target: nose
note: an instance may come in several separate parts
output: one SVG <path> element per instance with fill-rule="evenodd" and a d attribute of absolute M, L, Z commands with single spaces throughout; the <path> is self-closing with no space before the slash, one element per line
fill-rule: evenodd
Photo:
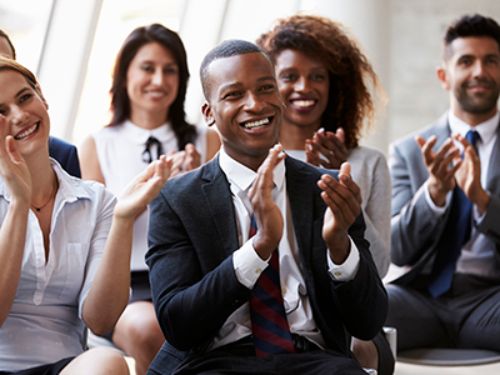
<path fill-rule="evenodd" d="M 484 75 L 485 71 L 485 67 L 483 62 L 479 60 L 477 60 L 474 65 L 473 68 L 473 73 L 474 77 L 480 77 Z"/>
<path fill-rule="evenodd" d="M 263 102 L 258 96 L 253 93 L 248 93 L 248 94 L 245 101 L 245 109 L 248 111 L 256 112 L 257 113 L 261 111 L 265 106 Z"/>
<path fill-rule="evenodd" d="M 21 125 L 26 121 L 28 117 L 27 113 L 17 106 L 12 106 L 8 117 L 9 123 L 13 126 L 17 126 Z"/>
<path fill-rule="evenodd" d="M 309 88 L 309 80 L 305 77 L 301 77 L 295 81 L 295 90 L 298 91 L 307 91 Z"/>
<path fill-rule="evenodd" d="M 155 71 L 153 74 L 152 79 L 152 83 L 156 84 L 157 85 L 161 85 L 163 81 L 163 73 L 162 69 L 155 69 Z"/>

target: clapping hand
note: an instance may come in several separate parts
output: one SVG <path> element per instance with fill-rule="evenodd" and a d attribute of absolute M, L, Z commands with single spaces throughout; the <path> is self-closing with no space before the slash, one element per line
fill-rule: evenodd
<path fill-rule="evenodd" d="M 146 170 L 136 177 L 125 189 L 119 198 L 115 210 L 115 216 L 120 218 L 131 219 L 135 220 L 146 208 L 147 206 L 158 194 L 171 174 L 172 166 L 172 159 L 162 155 L 159 160 L 154 161 L 150 163 Z"/>
<path fill-rule="evenodd" d="M 480 213 L 484 212 L 489 202 L 489 194 L 485 191 L 481 185 L 481 165 L 480 160 L 473 146 L 460 134 L 456 134 L 452 137 L 463 145 L 464 150 L 463 155 L 463 160 L 459 157 L 455 158 L 454 163 L 459 166 L 456 170 L 454 175 L 456 183 L 462 190 L 469 200 L 478 207 Z"/>
<path fill-rule="evenodd" d="M 462 162 L 460 155 L 460 151 L 454 144 L 451 138 L 445 141 L 436 153 L 432 150 L 437 140 L 436 136 L 432 136 L 427 140 L 417 135 L 416 141 L 421 150 L 424 162 L 429 173 L 428 184 L 429 193 L 432 199 L 437 206 L 444 206 L 447 193 L 455 188 L 455 172 L 459 169 Z"/>
<path fill-rule="evenodd" d="M 4 116 L 0 114 L 0 174 L 8 187 L 13 201 L 21 202 L 29 206 L 31 201 L 32 185 L 31 175 L 27 165 L 23 157 L 18 150 L 16 142 L 12 135 L 7 135 L 9 126 L 8 128 L 7 120 Z"/>
<path fill-rule="evenodd" d="M 350 227 L 354 222 L 361 211 L 361 195 L 360 190 L 356 183 L 352 180 L 351 173 L 351 168 L 349 162 L 343 162 L 340 169 L 338 180 L 327 174 L 321 176 L 318 185 L 322 191 L 321 196 L 327 207 L 324 218 L 323 231 L 323 238 L 327 245 L 330 252 L 331 258 L 336 264 L 342 264 L 349 253 L 349 239 L 347 234 Z"/>
<path fill-rule="evenodd" d="M 250 190 L 249 195 L 257 224 L 258 229 L 253 241 L 253 245 L 256 251 L 262 259 L 268 259 L 277 247 L 282 236 L 283 228 L 283 219 L 280 209 L 273 200 L 272 193 L 274 187 L 273 178 L 273 172 L 275 168 L 285 157 L 281 145 L 276 145 L 270 150 L 268 155 L 257 171 L 257 176 Z"/>
<path fill-rule="evenodd" d="M 322 128 L 316 132 L 312 138 L 305 141 L 305 149 L 307 162 L 316 166 L 320 166 L 329 169 L 339 169 L 341 164 L 347 159 L 348 151 L 345 145 L 345 133 L 343 129 L 339 128 L 334 132 L 326 131 Z"/>

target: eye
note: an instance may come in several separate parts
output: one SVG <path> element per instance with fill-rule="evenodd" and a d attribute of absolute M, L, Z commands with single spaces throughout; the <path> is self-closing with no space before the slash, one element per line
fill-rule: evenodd
<path fill-rule="evenodd" d="M 233 100 L 239 98 L 243 95 L 243 92 L 241 91 L 236 90 L 234 91 L 230 91 L 223 94 L 222 99 L 225 100 Z"/>
<path fill-rule="evenodd" d="M 33 93 L 29 92 L 27 92 L 23 94 L 19 97 L 19 102 L 22 103 L 23 103 L 29 100 L 33 97 Z"/>
<path fill-rule="evenodd" d="M 499 63 L 499 58 L 496 56 L 488 56 L 486 59 L 485 63 L 489 65 L 497 66 Z"/>
<path fill-rule="evenodd" d="M 317 82 L 322 82 L 326 80 L 327 75 L 323 73 L 313 73 L 310 78 L 311 78 L 312 81 Z"/>
<path fill-rule="evenodd" d="M 473 63 L 473 59 L 470 57 L 463 57 L 458 60 L 458 65 L 466 67 L 471 65 Z"/>
<path fill-rule="evenodd" d="M 179 70 L 177 66 L 171 65 L 173 66 L 170 66 L 164 67 L 163 72 L 163 74 L 168 75 L 177 75 Z"/>
<path fill-rule="evenodd" d="M 279 79 L 283 82 L 293 82 L 297 80 L 298 79 L 298 75 L 296 73 L 288 72 L 284 72 L 286 73 L 282 73 L 279 75 Z"/>
<path fill-rule="evenodd" d="M 273 84 L 269 83 L 267 84 L 263 84 L 263 85 L 259 87 L 259 92 L 267 93 L 272 92 L 274 92 L 276 90 L 276 86 Z"/>
<path fill-rule="evenodd" d="M 142 71 L 149 73 L 153 73 L 154 71 L 154 67 L 152 65 L 148 64 L 143 64 L 145 65 L 141 65 L 141 67 L 140 67 Z"/>
<path fill-rule="evenodd" d="M 1 106 L 0 107 L 0 115 L 7 116 L 7 109 L 5 107 Z"/>

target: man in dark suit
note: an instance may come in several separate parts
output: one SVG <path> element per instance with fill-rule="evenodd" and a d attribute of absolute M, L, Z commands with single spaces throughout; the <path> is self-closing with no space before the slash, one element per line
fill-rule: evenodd
<path fill-rule="evenodd" d="M 50 136 L 49 139 L 49 155 L 60 163 L 64 170 L 66 170 L 70 175 L 81 178 L 81 173 L 77 149 L 75 146 L 58 138 Z"/>
<path fill-rule="evenodd" d="M 277 143 L 283 108 L 270 60 L 256 45 L 244 41 L 227 41 L 213 49 L 204 59 L 200 71 L 206 101 L 202 109 L 207 122 L 217 126 L 223 146 L 218 157 L 199 169 L 169 182 L 151 207 L 148 262 L 154 303 L 159 321 L 167 341 L 150 367 L 150 374 L 232 373 L 237 374 L 364 374 L 351 355 L 349 345 L 350 335 L 369 340 L 380 330 L 386 314 L 386 296 L 363 235 L 364 225 L 360 212 L 360 188 L 350 179 L 350 167 L 347 163 L 342 166 L 337 179 L 309 165 L 285 156 Z M 262 302 L 260 294 L 273 294 L 281 302 L 263 313 L 269 300 Z M 270 318 L 279 331 L 268 332 Z M 179 350 L 187 352 L 183 358 L 179 354 Z"/>
<path fill-rule="evenodd" d="M 77 150 L 75 146 L 55 137 L 49 137 L 49 153 L 52 158 L 56 159 L 69 174 L 77 177 L 81 177 L 81 174 Z M 16 59 L 16 51 L 8 35 L 4 31 L 0 29 L 0 54 L 12 59 Z"/>
<path fill-rule="evenodd" d="M 500 115 L 496 107 L 500 89 L 500 27 L 494 20 L 478 15 L 462 17 L 448 28 L 444 41 L 444 61 L 436 73 L 443 87 L 449 92 L 450 110 L 433 125 L 392 145 L 390 153 L 390 166 L 393 187 L 392 208 L 392 261 L 397 265 L 407 267 L 407 272 L 388 287 L 390 305 L 387 324 L 398 329 L 398 348 L 402 350 L 419 347 L 445 347 L 478 348 L 500 351 L 500 247 Z"/>

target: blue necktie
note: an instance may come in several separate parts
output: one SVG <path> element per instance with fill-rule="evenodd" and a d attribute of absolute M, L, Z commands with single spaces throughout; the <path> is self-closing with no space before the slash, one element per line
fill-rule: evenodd
<path fill-rule="evenodd" d="M 262 272 L 252 290 L 250 300 L 250 313 L 255 350 L 258 357 L 264 357 L 273 354 L 295 352 L 295 348 L 284 307 L 280 283 L 278 250 L 276 249 L 272 255 L 267 268 Z M 252 214 L 249 234 L 249 238 L 256 234 L 257 228 L 254 216 Z"/>
<path fill-rule="evenodd" d="M 472 204 L 460 188 L 456 186 L 453 191 L 449 217 L 438 245 L 438 252 L 435 259 L 428 287 L 429 292 L 433 298 L 439 297 L 450 289 L 457 262 L 463 245 L 469 240 L 471 231 L 471 220 Z M 477 131 L 469 130 L 466 135 L 467 140 L 475 149 L 476 142 L 479 138 Z"/>

